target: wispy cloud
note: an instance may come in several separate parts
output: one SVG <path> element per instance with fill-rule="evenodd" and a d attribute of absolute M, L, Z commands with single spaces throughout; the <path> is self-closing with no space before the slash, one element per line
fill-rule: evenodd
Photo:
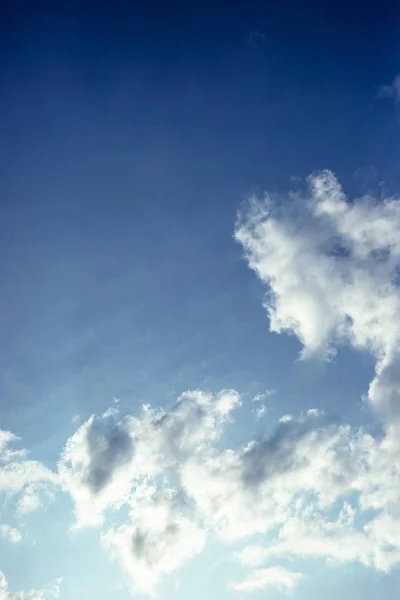
<path fill-rule="evenodd" d="M 254 572 L 241 582 L 232 585 L 233 589 L 244 592 L 252 592 L 262 590 L 273 587 L 277 588 L 282 591 L 291 591 L 304 577 L 302 573 L 289 571 L 280 566 L 273 566 L 267 568 L 254 570 Z"/>
<path fill-rule="evenodd" d="M 393 98 L 396 102 L 400 102 L 400 75 L 396 75 L 396 76 L 391 84 L 381 86 L 378 96 L 380 98 Z"/>
<path fill-rule="evenodd" d="M 259 420 L 263 418 L 267 413 L 267 408 L 265 404 L 262 404 L 253 409 L 252 412 L 257 420 Z"/>
<path fill-rule="evenodd" d="M 266 389 L 264 392 L 256 394 L 252 399 L 253 402 L 259 402 L 263 400 L 268 397 L 272 396 L 272 395 L 276 394 L 276 390 L 271 388 L 272 389 Z"/>
<path fill-rule="evenodd" d="M 6 539 L 12 543 L 17 543 L 21 541 L 22 539 L 22 535 L 20 531 L 18 529 L 14 528 L 7 524 L 0 524 L 0 536 Z"/>

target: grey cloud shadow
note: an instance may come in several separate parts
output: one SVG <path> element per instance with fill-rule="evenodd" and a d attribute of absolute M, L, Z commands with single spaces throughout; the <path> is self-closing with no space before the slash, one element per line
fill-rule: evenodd
<path fill-rule="evenodd" d="M 89 430 L 87 436 L 87 443 L 90 451 L 91 459 L 86 481 L 93 494 L 98 494 L 108 483 L 117 469 L 131 460 L 134 450 L 134 442 L 132 436 L 125 425 L 120 423 L 107 423 L 99 421 L 95 421 Z"/>

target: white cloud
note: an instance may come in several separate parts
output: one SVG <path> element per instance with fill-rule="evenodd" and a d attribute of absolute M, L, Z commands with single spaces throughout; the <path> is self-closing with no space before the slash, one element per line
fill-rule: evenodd
<path fill-rule="evenodd" d="M 231 585 L 236 591 L 250 592 L 262 590 L 273 587 L 277 588 L 281 590 L 291 591 L 304 577 L 302 573 L 289 571 L 280 566 L 274 566 L 256 570 L 249 576 L 241 582 Z"/>
<path fill-rule="evenodd" d="M 36 498 L 36 502 L 32 509 L 37 508 L 42 505 L 46 497 L 48 499 L 51 493 L 51 488 L 58 485 L 58 476 L 40 462 L 32 460 L 26 460 L 27 450 L 13 450 L 9 448 L 9 444 L 20 440 L 19 438 L 7 431 L 0 430 L 0 464 L 0 484 L 0 493 L 6 501 L 19 495 L 18 507 L 28 504 L 28 498 L 34 494 Z"/>
<path fill-rule="evenodd" d="M 0 462 L 7 462 L 10 460 L 17 458 L 23 458 L 26 454 L 26 450 L 13 450 L 9 448 L 9 444 L 19 441 L 20 439 L 12 433 L 12 432 L 0 429 Z"/>
<path fill-rule="evenodd" d="M 53 586 L 47 589 L 39 590 L 32 590 L 25 592 L 20 591 L 18 592 L 11 592 L 8 590 L 8 586 L 6 578 L 3 572 L 0 570 L 0 600 L 46 600 L 50 598 L 60 598 L 60 586 L 62 582 L 61 578 L 56 580 Z"/>
<path fill-rule="evenodd" d="M 270 329 L 276 332 L 289 331 L 294 333 L 303 344 L 302 356 L 329 356 L 334 350 L 337 343 L 347 341 L 355 347 L 369 349 L 377 358 L 376 377 L 370 386 L 369 399 L 381 416 L 388 421 L 400 418 L 399 382 L 400 302 L 397 279 L 400 262 L 400 199 L 388 198 L 383 201 L 366 196 L 349 203 L 335 176 L 328 170 L 309 178 L 309 194 L 307 199 L 291 194 L 290 203 L 283 201 L 278 208 L 267 195 L 265 201 L 253 200 L 246 211 L 239 216 L 234 237 L 243 245 L 249 265 L 270 289 L 265 301 L 270 320 Z"/>
<path fill-rule="evenodd" d="M 236 557 L 244 566 L 256 567 L 271 559 L 299 557 L 304 558 L 323 558 L 332 563 L 358 562 L 367 567 L 373 566 L 377 569 L 386 572 L 390 571 L 400 560 L 400 528 L 399 523 L 386 515 L 379 516 L 360 529 L 356 528 L 354 522 L 356 511 L 352 506 L 345 502 L 336 520 L 329 519 L 312 505 L 308 505 L 296 511 L 280 528 L 278 538 L 273 541 L 266 546 L 258 545 L 245 547 Z"/>
<path fill-rule="evenodd" d="M 0 492 L 10 495 L 14 495 L 23 492 L 24 488 L 45 482 L 57 484 L 57 478 L 49 469 L 39 462 L 30 460 L 24 461 L 14 461 L 7 464 L 0 468 Z"/>
<path fill-rule="evenodd" d="M 102 537 L 104 546 L 109 549 L 111 555 L 120 561 L 134 588 L 149 592 L 154 589 L 162 577 L 176 569 L 180 564 L 201 550 L 205 542 L 205 532 L 197 523 L 196 516 L 174 491 L 156 488 L 166 478 L 179 487 L 180 472 L 184 465 L 195 456 L 201 459 L 213 453 L 212 443 L 218 440 L 225 424 L 229 422 L 231 413 L 241 403 L 238 393 L 232 390 L 224 390 L 215 396 L 196 390 L 183 393 L 171 408 L 164 410 L 144 406 L 141 415 L 120 420 L 117 409 L 112 408 L 99 417 L 91 416 L 67 442 L 59 464 L 59 471 L 64 489 L 72 495 L 76 511 L 76 527 L 102 525 L 106 509 L 127 504 L 131 505 L 130 520 L 118 529 L 109 529 Z M 155 483 L 151 488 L 146 484 L 150 479 Z"/>
<path fill-rule="evenodd" d="M 101 525 L 106 508 L 116 508 L 128 500 L 133 483 L 180 468 L 189 457 L 206 451 L 210 443 L 218 439 L 225 423 L 229 421 L 231 411 L 241 403 L 236 391 L 224 390 L 215 396 L 196 390 L 183 393 L 169 410 L 153 409 L 149 406 L 144 406 L 140 417 L 128 417 L 118 422 L 118 408 L 111 408 L 98 418 L 91 416 L 68 441 L 59 464 L 59 470 L 64 489 L 70 493 L 75 503 L 77 527 Z"/>
<path fill-rule="evenodd" d="M 205 542 L 205 532 L 196 525 L 191 516 L 189 506 L 180 500 L 175 490 L 168 489 L 158 493 L 154 487 L 143 487 L 137 490 L 132 500 L 131 522 L 117 529 L 111 529 L 102 536 L 103 545 L 110 551 L 112 557 L 120 561 L 131 582 L 132 593 L 152 593 L 163 576 L 173 572 L 186 561 L 203 549 Z"/>
<path fill-rule="evenodd" d="M 174 405 L 168 410 L 155 410 L 148 406 L 144 407 L 141 419 L 133 418 L 131 422 L 136 442 L 135 465 L 137 473 L 143 476 L 154 476 L 172 468 L 179 468 L 194 455 L 203 455 L 209 448 L 211 443 L 219 439 L 223 431 L 224 425 L 230 421 L 232 411 L 242 404 L 239 395 L 235 390 L 223 390 L 215 396 L 198 390 L 186 392 L 179 397 Z"/>
<path fill-rule="evenodd" d="M 239 451 L 229 450 L 198 461 L 195 456 L 182 467 L 181 480 L 187 494 L 195 501 L 198 510 L 209 526 L 216 528 L 222 538 L 237 539 L 253 534 L 266 532 L 283 524 L 290 516 L 293 503 L 300 494 L 312 495 L 320 508 L 327 509 L 339 498 L 351 492 L 359 493 L 365 507 L 371 507 L 372 503 L 383 508 L 388 506 L 388 493 L 386 477 L 393 464 L 393 458 L 383 445 L 361 430 L 357 431 L 348 426 L 331 423 L 317 415 L 312 409 L 309 413 L 280 423 L 271 437 L 261 441 L 252 442 Z M 400 488 L 392 476 L 394 500 Z M 381 497 L 377 490 L 381 490 Z"/>
<path fill-rule="evenodd" d="M 4 538 L 13 543 L 17 543 L 22 540 L 22 535 L 20 531 L 14 528 L 7 524 L 0 524 L 0 536 Z"/>

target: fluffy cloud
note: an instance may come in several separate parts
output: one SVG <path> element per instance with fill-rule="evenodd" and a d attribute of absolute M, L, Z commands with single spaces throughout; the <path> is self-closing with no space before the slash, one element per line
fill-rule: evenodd
<path fill-rule="evenodd" d="M 305 199 L 292 194 L 290 204 L 283 202 L 278 209 L 269 196 L 262 202 L 253 199 L 248 209 L 239 216 L 235 234 L 237 240 L 243 246 L 249 265 L 270 288 L 264 304 L 270 317 L 270 330 L 276 332 L 289 331 L 294 333 L 303 344 L 302 356 L 322 355 L 329 356 L 335 349 L 335 344 L 346 341 L 355 347 L 369 349 L 377 358 L 376 377 L 370 386 L 369 397 L 372 404 L 386 420 L 392 422 L 400 417 L 399 387 L 400 299 L 397 282 L 400 259 L 400 200 L 394 197 L 379 202 L 367 195 L 350 203 L 334 175 L 328 171 L 309 178 L 309 194 Z"/>
<path fill-rule="evenodd" d="M 372 471 L 376 467 L 378 477 L 379 470 L 373 461 L 376 453 L 382 458 L 376 440 L 362 431 L 354 431 L 348 426 L 321 422 L 321 418 L 311 412 L 298 419 L 292 418 L 281 423 L 271 437 L 263 441 L 252 442 L 240 451 L 229 450 L 200 461 L 194 459 L 182 468 L 182 483 L 187 494 L 196 501 L 197 508 L 209 525 L 217 528 L 222 537 L 228 539 L 238 539 L 252 534 L 265 532 L 285 522 L 290 516 L 291 505 L 299 494 L 312 494 L 320 507 L 328 508 L 340 497 L 351 491 L 363 492 L 366 505 L 369 497 L 367 491 L 372 484 Z M 387 469 L 391 463 L 388 454 L 385 464 Z"/>
<path fill-rule="evenodd" d="M 379 570 L 387 572 L 400 561 L 399 524 L 396 520 L 394 531 L 391 527 L 394 520 L 386 515 L 373 520 L 359 530 L 355 526 L 355 509 L 345 501 L 336 519 L 330 519 L 313 506 L 309 505 L 295 509 L 294 514 L 286 520 L 280 529 L 278 537 L 267 546 L 258 545 L 245 547 L 236 557 L 244 566 L 257 567 L 272 558 L 291 558 L 295 557 L 310 558 L 323 558 L 333 563 L 358 562 L 367 567 L 373 566 Z M 390 522 L 382 523 L 382 517 L 385 522 L 388 518 Z"/>
<path fill-rule="evenodd" d="M 262 590 L 273 587 L 283 590 L 291 591 L 300 582 L 303 577 L 301 573 L 289 571 L 280 566 L 267 567 L 269 568 L 258 569 L 240 583 L 233 584 L 232 588 L 238 591 L 249 592 Z"/>
<path fill-rule="evenodd" d="M 215 396 L 197 390 L 186 392 L 179 397 L 174 405 L 168 410 L 155 410 L 145 405 L 141 418 L 132 418 L 131 423 L 136 442 L 135 469 L 140 476 L 155 476 L 172 469 L 180 468 L 195 455 L 202 456 L 207 452 L 211 444 L 220 438 L 224 426 L 230 419 L 232 411 L 241 404 L 239 394 L 233 390 L 224 390 Z"/>
<path fill-rule="evenodd" d="M 102 537 L 103 545 L 125 570 L 134 591 L 151 593 L 162 579 L 203 548 L 208 528 L 225 541 L 245 539 L 254 534 L 269 533 L 269 545 L 245 548 L 242 563 L 258 569 L 241 583 L 235 585 L 237 589 L 256 589 L 272 584 L 274 571 L 268 566 L 259 569 L 265 562 L 297 556 L 325 558 L 330 561 L 357 561 L 387 572 L 400 560 L 398 507 L 400 503 L 400 464 L 397 447 L 388 436 L 376 438 L 365 432 L 331 421 L 318 409 L 310 409 L 298 417 L 290 416 L 281 419 L 270 438 L 251 442 L 242 448 L 219 451 L 214 447 L 231 412 L 240 402 L 237 392 L 223 391 L 215 397 L 196 391 L 184 393 L 169 410 L 161 411 L 145 406 L 140 417 L 120 419 L 115 409 L 98 418 L 91 417 L 68 442 L 63 457 L 61 472 L 64 481 L 72 480 L 71 491 L 85 525 L 101 522 L 106 507 L 126 503 L 131 507 L 129 521 L 120 527 L 109 529 Z M 372 509 L 363 527 L 356 527 L 354 514 Z M 329 516 L 339 501 L 344 507 L 336 519 Z M 351 495 L 355 509 L 345 500 Z M 62 473 L 69 459 L 68 473 Z M 98 465 L 102 468 L 99 486 Z"/>
<path fill-rule="evenodd" d="M 120 561 L 131 582 L 133 592 L 152 593 L 163 575 L 173 572 L 187 560 L 202 550 L 205 543 L 205 532 L 194 523 L 189 505 L 180 499 L 176 491 L 169 489 L 157 492 L 155 488 L 143 486 L 137 490 L 132 500 L 131 523 L 124 525 L 118 529 L 111 529 L 104 534 L 102 539 L 104 545 L 110 552 L 112 557 Z"/>
<path fill-rule="evenodd" d="M 60 598 L 60 586 L 62 582 L 62 579 L 58 579 L 51 588 L 40 590 L 31 590 L 27 592 L 22 592 L 22 591 L 13 593 L 8 590 L 8 586 L 6 578 L 3 572 L 0 570 L 0 600 L 46 600 L 50 598 Z"/>
<path fill-rule="evenodd" d="M 118 507 L 128 500 L 132 486 L 146 478 L 158 476 L 172 470 L 178 470 L 192 455 L 204 453 L 211 443 L 219 438 L 224 424 L 229 420 L 231 411 L 241 403 L 237 392 L 226 390 L 215 396 L 198 391 L 188 391 L 181 395 L 169 410 L 153 409 L 149 406 L 144 406 L 140 417 L 129 417 L 119 420 L 118 411 L 115 407 L 98 418 L 91 416 L 68 441 L 59 464 L 59 471 L 64 489 L 70 493 L 74 501 L 76 509 L 77 526 L 101 525 L 105 509 Z"/>

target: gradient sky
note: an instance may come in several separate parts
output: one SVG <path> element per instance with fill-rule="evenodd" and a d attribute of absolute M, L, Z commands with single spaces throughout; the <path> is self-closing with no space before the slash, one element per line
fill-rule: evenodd
<path fill-rule="evenodd" d="M 310 600 L 398 598 L 400 590 L 400 294 L 397 286 L 400 263 L 400 120 L 400 7 L 394 2 L 268 2 L 135 5 L 117 0 L 110 2 L 8 2 L 1 8 L 0 267 L 0 600 L 123 599 L 151 596 L 199 600 L 206 597 Z"/>

